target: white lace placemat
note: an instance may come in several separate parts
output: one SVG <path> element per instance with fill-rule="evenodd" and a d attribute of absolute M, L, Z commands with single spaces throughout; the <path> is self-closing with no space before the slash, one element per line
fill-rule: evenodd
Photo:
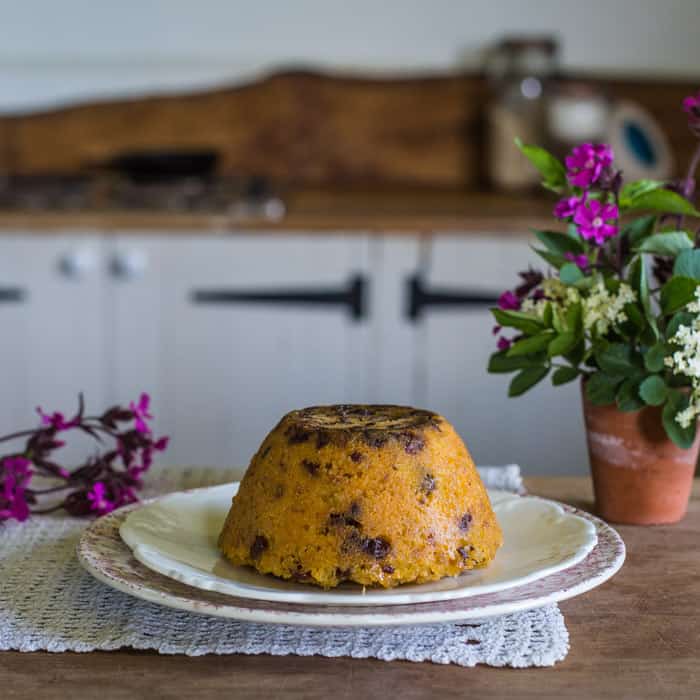
<path fill-rule="evenodd" d="M 390 660 L 428 661 L 472 666 L 479 664 L 516 667 L 549 666 L 567 656 L 569 635 L 557 605 L 491 619 L 479 623 L 356 629 L 328 629 L 245 623 L 182 612 L 138 600 L 97 582 L 79 566 L 74 550 L 86 521 L 58 516 L 40 516 L 21 524 L 13 522 L 0 526 L 0 650 L 93 651 L 123 648 L 154 649 L 161 653 L 193 655 L 242 653 L 247 654 L 344 656 Z M 230 469 L 154 469 L 145 495 L 232 481 L 238 474 Z M 481 473 L 487 486 L 518 491 L 523 487 L 518 467 L 514 466 L 484 468 Z"/>

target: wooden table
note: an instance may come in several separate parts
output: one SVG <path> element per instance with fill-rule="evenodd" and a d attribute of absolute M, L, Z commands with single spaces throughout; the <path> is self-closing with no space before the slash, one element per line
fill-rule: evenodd
<path fill-rule="evenodd" d="M 677 526 L 645 528 L 619 527 L 629 552 L 624 567 L 614 578 L 601 587 L 561 605 L 571 637 L 571 650 L 567 658 L 553 668 L 518 670 L 483 667 L 473 668 L 368 660 L 254 656 L 211 656 L 192 658 L 126 650 L 85 654 L 0 653 L 0 698 L 29 700 L 57 698 L 108 700 L 114 698 L 269 698 L 276 697 L 333 700 L 365 698 L 512 698 L 516 697 L 595 698 L 700 698 L 700 481 L 696 482 L 688 517 Z M 591 508 L 591 487 L 588 478 L 528 478 L 530 492 Z"/>

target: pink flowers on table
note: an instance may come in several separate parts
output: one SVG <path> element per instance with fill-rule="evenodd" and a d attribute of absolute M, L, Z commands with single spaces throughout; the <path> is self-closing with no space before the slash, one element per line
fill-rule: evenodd
<path fill-rule="evenodd" d="M 614 204 L 602 203 L 597 200 L 590 200 L 579 206 L 574 215 L 574 222 L 577 226 L 580 234 L 585 240 L 593 240 L 597 245 L 602 245 L 606 239 L 617 235 L 618 227 L 610 221 L 616 221 L 619 215 L 618 207 Z"/>
<path fill-rule="evenodd" d="M 571 154 L 565 160 L 569 182 L 574 186 L 586 189 L 599 180 L 603 170 L 611 166 L 613 159 L 613 152 L 610 145 L 585 143 L 574 148 Z"/>
<path fill-rule="evenodd" d="M 13 518 L 21 522 L 29 518 L 29 507 L 25 490 L 31 478 L 30 461 L 22 456 L 9 456 L 0 460 L 0 521 Z"/>
<path fill-rule="evenodd" d="M 146 421 L 152 419 L 152 417 L 148 412 L 150 402 L 150 398 L 148 394 L 142 393 L 139 399 L 138 403 L 130 402 L 129 407 L 135 420 L 135 429 L 141 433 L 149 433 L 150 430 Z"/>
<path fill-rule="evenodd" d="M 90 509 L 101 515 L 111 512 L 115 508 L 115 503 L 107 499 L 107 490 L 104 483 L 100 482 L 96 482 L 86 495 L 87 499 L 91 504 Z"/>
<path fill-rule="evenodd" d="M 40 427 L 1 437 L 0 442 L 26 437 L 26 445 L 21 453 L 0 457 L 0 522 L 11 519 L 26 520 L 32 512 L 43 513 L 62 508 L 72 515 L 105 514 L 121 506 L 138 500 L 135 490 L 142 486 L 141 475 L 151 467 L 154 453 L 164 451 L 168 445 L 168 437 L 154 438 L 148 422 L 153 416 L 149 413 L 150 397 L 144 392 L 137 402 L 131 402 L 128 408 L 114 406 L 98 416 L 85 416 L 82 398 L 76 415 L 67 420 L 60 412 L 48 414 L 37 408 L 41 419 Z M 104 445 L 106 440 L 114 440 L 114 447 L 92 456 L 73 469 L 68 469 L 56 463 L 52 453 L 66 443 L 56 439 L 57 433 L 75 429 L 94 438 Z M 59 480 L 59 485 L 50 485 L 46 488 L 31 487 L 30 480 L 34 474 Z M 29 508 L 42 501 L 42 509 Z"/>

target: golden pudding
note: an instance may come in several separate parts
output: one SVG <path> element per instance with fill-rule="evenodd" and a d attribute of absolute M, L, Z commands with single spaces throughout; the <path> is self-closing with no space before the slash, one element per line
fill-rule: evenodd
<path fill-rule="evenodd" d="M 306 408 L 288 413 L 269 434 L 253 458 L 232 504 L 219 538 L 219 548 L 232 564 L 252 566 L 261 573 L 331 588 L 344 581 L 389 587 L 405 583 L 431 581 L 489 564 L 503 540 L 487 494 L 464 443 L 444 417 L 428 411 L 399 406 L 337 405 Z"/>

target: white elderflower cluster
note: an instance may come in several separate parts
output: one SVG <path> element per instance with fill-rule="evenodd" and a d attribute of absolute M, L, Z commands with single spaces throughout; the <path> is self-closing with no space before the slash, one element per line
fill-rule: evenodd
<path fill-rule="evenodd" d="M 688 312 L 695 313 L 700 313 L 700 286 L 698 286 L 695 291 L 695 295 L 696 299 L 695 301 L 688 304 L 686 308 Z"/>
<path fill-rule="evenodd" d="M 611 327 L 626 321 L 627 316 L 623 309 L 628 304 L 636 301 L 637 295 L 629 285 L 622 283 L 617 293 L 610 292 L 605 286 L 603 279 L 599 278 L 586 296 L 582 298 L 584 328 L 588 330 L 595 329 L 601 335 L 605 335 Z"/>
<path fill-rule="evenodd" d="M 535 315 L 541 318 L 543 315 L 545 306 L 548 302 L 558 307 L 561 311 L 565 311 L 567 307 L 580 301 L 580 293 L 576 288 L 568 286 L 561 282 L 559 278 L 553 278 L 544 279 L 539 288 L 544 296 L 539 299 L 527 299 L 523 301 L 522 307 L 522 311 Z"/>
<path fill-rule="evenodd" d="M 669 342 L 680 347 L 670 357 L 665 358 L 665 364 L 676 374 L 684 375 L 691 380 L 692 386 L 689 406 L 684 410 L 679 412 L 676 416 L 676 421 L 684 428 L 688 428 L 700 415 L 700 317 L 695 319 L 691 326 L 681 325 Z M 691 312 L 700 313 L 700 293 L 696 291 L 697 302 L 692 302 L 686 308 Z"/>

